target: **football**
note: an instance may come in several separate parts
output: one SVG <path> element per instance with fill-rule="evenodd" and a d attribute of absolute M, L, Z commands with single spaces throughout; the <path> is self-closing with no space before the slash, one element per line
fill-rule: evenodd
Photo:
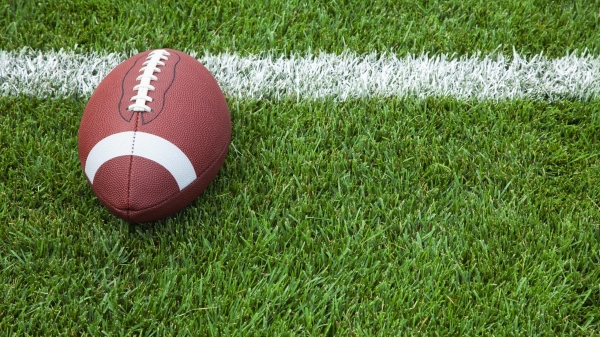
<path fill-rule="evenodd" d="M 231 122 L 229 110 L 223 92 L 210 72 L 197 60 L 188 54 L 170 49 L 158 49 L 137 54 L 117 66 L 101 82 L 91 96 L 84 110 L 78 134 L 78 148 L 80 161 L 87 180 L 98 199 L 115 215 L 129 222 L 152 222 L 176 213 L 196 199 L 207 187 L 217 174 L 224 162 L 230 142 L 231 132 Z"/>

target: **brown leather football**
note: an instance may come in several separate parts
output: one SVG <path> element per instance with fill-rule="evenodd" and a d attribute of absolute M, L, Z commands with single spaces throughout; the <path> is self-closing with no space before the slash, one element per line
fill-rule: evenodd
<path fill-rule="evenodd" d="M 231 118 L 225 98 L 213 75 L 198 61 L 184 52 L 168 49 L 160 49 L 137 54 L 120 64 L 105 77 L 93 93 L 85 109 L 80 125 L 78 137 L 79 157 L 87 179 L 98 198 L 113 214 L 129 222 L 148 222 L 158 220 L 177 212 L 196 199 L 215 177 L 224 162 L 230 142 L 231 130 Z"/>

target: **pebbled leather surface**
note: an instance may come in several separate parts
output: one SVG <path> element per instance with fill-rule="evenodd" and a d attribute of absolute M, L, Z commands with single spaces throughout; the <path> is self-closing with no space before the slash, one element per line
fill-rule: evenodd
<path fill-rule="evenodd" d="M 177 212 L 197 198 L 216 176 L 225 159 L 231 136 L 231 125 L 230 114 L 222 91 L 208 70 L 195 59 L 184 53 L 170 49 L 165 49 L 171 54 L 159 73 L 153 73 L 159 80 L 150 82 L 157 89 L 148 93 L 154 100 L 146 104 L 152 108 L 152 112 L 133 112 L 125 110 L 131 103 L 130 98 L 137 93 L 132 88 L 139 82 L 135 79 L 141 74 L 139 70 L 150 51 L 136 55 L 122 63 L 107 75 L 92 95 L 85 109 L 80 126 L 78 140 L 80 161 L 84 169 L 89 151 L 101 140 L 113 134 L 126 131 L 145 132 L 161 137 L 175 145 L 186 155 L 193 165 L 197 178 L 181 191 L 169 171 L 157 163 L 142 157 L 129 155 L 116 157 L 105 162 L 98 170 L 91 187 L 102 203 L 115 215 L 131 222 L 146 222 L 158 220 Z M 135 147 L 135 138 L 130 143 L 122 145 Z"/>

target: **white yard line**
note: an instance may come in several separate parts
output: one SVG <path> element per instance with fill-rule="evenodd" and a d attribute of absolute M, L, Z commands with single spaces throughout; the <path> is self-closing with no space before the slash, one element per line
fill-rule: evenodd
<path fill-rule="evenodd" d="M 512 56 L 496 55 L 481 55 L 452 57 L 444 55 L 435 56 L 423 55 L 398 57 L 392 54 L 378 56 L 374 54 L 360 55 L 347 52 L 340 55 L 326 54 L 295 56 L 286 58 L 266 55 L 241 56 L 234 54 L 206 55 L 198 58 L 213 74 L 227 96 L 245 99 L 286 99 L 309 100 L 328 98 L 339 100 L 374 97 L 416 97 L 421 98 L 447 96 L 463 99 L 489 100 L 526 99 L 553 101 L 562 99 L 583 100 L 600 97 L 600 57 L 587 54 L 573 54 L 551 60 L 541 55 L 525 58 L 514 52 Z M 45 52 L 25 49 L 17 52 L 0 51 L 0 95 L 30 95 L 38 97 L 50 97 L 89 96 L 107 73 L 126 58 L 125 54 L 81 53 L 70 51 L 49 51 Z"/>

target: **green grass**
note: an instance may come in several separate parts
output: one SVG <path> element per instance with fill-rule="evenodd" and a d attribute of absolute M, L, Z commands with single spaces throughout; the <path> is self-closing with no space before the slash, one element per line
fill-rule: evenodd
<path fill-rule="evenodd" d="M 1 329 L 21 334 L 26 331 L 45 334 L 154 331 L 203 334 L 380 334 L 435 332 L 439 334 L 549 334 L 563 332 L 585 335 L 600 333 L 600 267 L 600 216 L 598 104 L 565 103 L 556 105 L 526 102 L 492 103 L 461 103 L 450 100 L 376 100 L 341 103 L 324 102 L 303 104 L 231 101 L 234 124 L 232 147 L 223 170 L 205 193 L 187 209 L 168 219 L 152 225 L 129 225 L 117 219 L 101 206 L 87 185 L 77 159 L 76 133 L 83 102 L 4 98 L 0 107 L 1 153 L 0 171 L 7 175 L 0 188 L 3 201 L 0 222 L 2 280 Z"/>
<path fill-rule="evenodd" d="M 233 120 L 232 145 L 224 166 L 214 182 L 191 206 L 161 222 L 141 225 L 128 224 L 114 217 L 100 204 L 88 186 L 77 157 L 77 130 L 86 99 L 76 98 L 50 100 L 21 96 L 0 98 L 0 298 L 0 330 L 6 335 L 219 335 L 324 335 L 335 336 L 396 335 L 600 335 L 600 101 L 550 103 L 526 101 L 477 102 L 448 99 L 370 99 L 342 102 L 253 101 L 228 98 Z M 523 51 L 556 57 L 573 49 L 599 51 L 599 2 L 494 1 L 389 1 L 317 4 L 289 1 L 218 3 L 181 2 L 171 9 L 126 1 L 9 1 L 0 5 L 0 50 L 74 48 L 118 52 L 162 46 L 210 52 L 279 53 L 352 50 L 360 53 L 378 51 L 456 53 Z"/>
<path fill-rule="evenodd" d="M 432 53 L 467 54 L 479 51 L 511 54 L 513 46 L 526 55 L 542 53 L 550 57 L 563 56 L 567 51 L 580 50 L 600 51 L 600 1 L 503 0 L 499 1 L 473 0 L 429 1 L 422 0 L 318 1 L 279 0 L 267 1 L 206 1 L 184 0 L 174 4 L 170 1 L 95 0 L 63 0 L 25 1 L 9 0 L 0 6 L 0 49 L 11 50 L 29 46 L 36 49 L 70 49 L 77 45 L 85 49 L 120 52 L 135 49 L 142 51 L 150 48 L 171 47 L 176 49 L 217 52 L 229 51 L 243 54 L 264 52 L 283 53 L 316 51 L 339 52 L 347 49 L 360 53 L 392 51 L 400 54 L 428 52 Z"/>

